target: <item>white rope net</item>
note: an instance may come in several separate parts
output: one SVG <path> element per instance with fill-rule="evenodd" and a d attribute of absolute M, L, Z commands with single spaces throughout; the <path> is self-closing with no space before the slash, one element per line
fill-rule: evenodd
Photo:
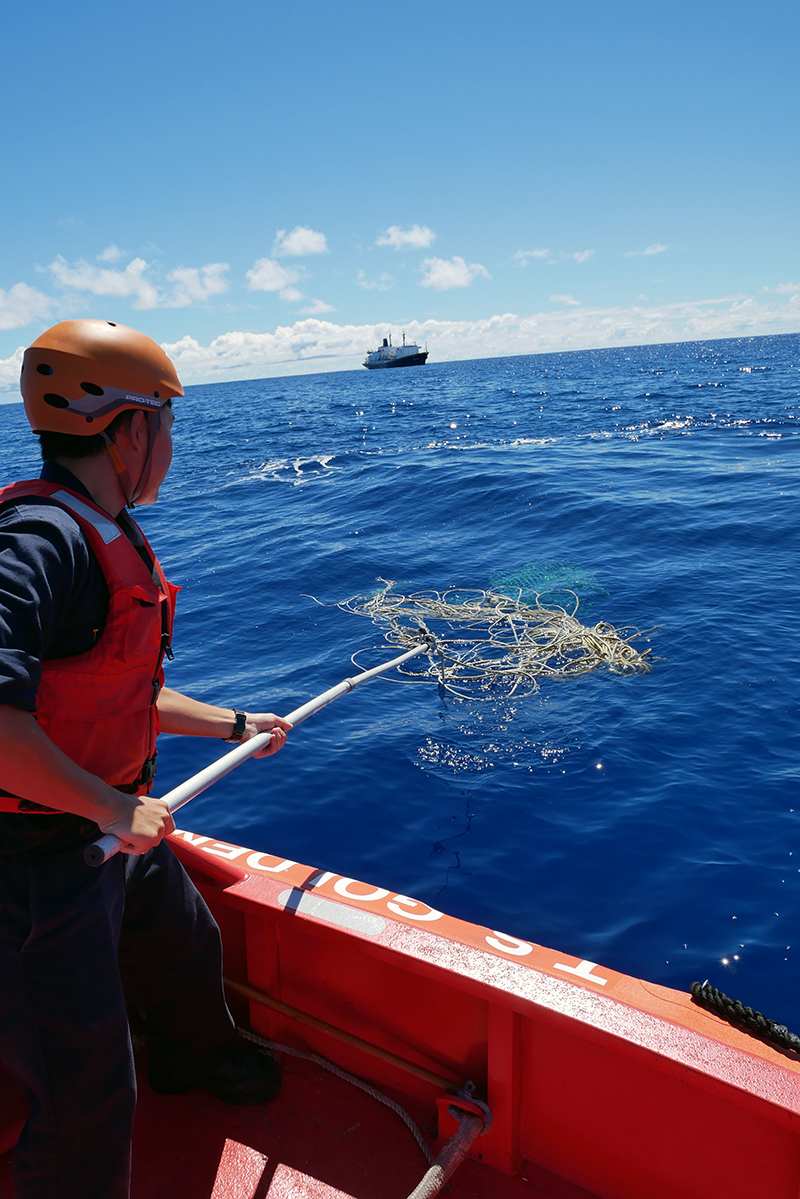
<path fill-rule="evenodd" d="M 437 684 L 456 697 L 469 700 L 497 698 L 498 693 L 524 695 L 537 691 L 540 678 L 564 679 L 605 667 L 617 674 L 648 673 L 652 668 L 651 649 L 640 650 L 631 643 L 654 631 L 628 627 L 617 628 L 603 620 L 589 628 L 576 619 L 579 602 L 576 592 L 568 592 L 575 599 L 571 611 L 558 605 L 541 606 L 537 592 L 533 604 L 522 599 L 522 588 L 515 595 L 506 595 L 493 588 L 478 590 L 421 591 L 405 595 L 393 591 L 395 582 L 378 577 L 384 588 L 369 597 L 354 596 L 338 604 L 340 610 L 371 619 L 384 633 L 384 639 L 390 645 L 410 648 L 422 641 L 428 641 L 429 652 L 397 668 L 405 682 Z M 355 665 L 361 666 L 357 659 L 364 649 L 351 657 Z"/>

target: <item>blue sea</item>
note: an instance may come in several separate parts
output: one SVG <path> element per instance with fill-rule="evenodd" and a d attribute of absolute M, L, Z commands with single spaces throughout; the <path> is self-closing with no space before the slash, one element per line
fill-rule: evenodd
<path fill-rule="evenodd" d="M 704 979 L 800 1031 L 799 619 L 800 335 L 444 363 L 397 371 L 321 374 L 192 387 L 176 405 L 175 462 L 157 506 L 139 515 L 171 578 L 182 586 L 169 685 L 215 703 L 285 713 L 353 672 L 351 654 L 372 665 L 395 654 L 368 619 L 341 612 L 336 603 L 392 579 L 399 590 L 502 587 L 572 588 L 586 620 L 652 629 L 653 672 L 623 677 L 605 671 L 542 683 L 536 694 L 477 703 L 440 694 L 436 687 L 372 682 L 299 726 L 279 756 L 246 764 L 181 812 L 181 825 L 413 895 L 454 915 L 680 989 Z M 164 737 L 157 790 L 165 791 L 225 751 L 220 743 Z M 7 481 L 39 473 L 21 404 L 1 407 L 3 475 Z"/>

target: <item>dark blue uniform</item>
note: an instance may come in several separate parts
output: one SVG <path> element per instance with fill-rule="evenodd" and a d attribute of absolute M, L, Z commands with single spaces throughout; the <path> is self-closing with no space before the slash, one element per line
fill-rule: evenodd
<path fill-rule="evenodd" d="M 128 1199 L 130 1144 L 136 1089 L 126 1007 L 143 1012 L 151 1042 L 151 1072 L 186 1083 L 212 1070 L 236 1037 L 222 990 L 220 937 L 207 907 L 169 848 L 163 845 L 141 857 L 116 856 L 97 870 L 84 865 L 84 846 L 98 835 L 97 825 L 70 814 L 0 814 L 0 1060 L 31 1100 L 31 1115 L 15 1151 L 14 1174 L 17 1199 Z M 0 514 L 0 703 L 34 711 L 42 659 L 74 655 L 88 650 L 103 633 L 109 595 L 103 574 L 77 523 L 60 507 L 42 498 L 8 505 Z M 46 462 L 41 477 L 88 496 L 80 481 L 62 467 Z M 123 513 L 119 523 L 135 543 L 132 527 Z"/>

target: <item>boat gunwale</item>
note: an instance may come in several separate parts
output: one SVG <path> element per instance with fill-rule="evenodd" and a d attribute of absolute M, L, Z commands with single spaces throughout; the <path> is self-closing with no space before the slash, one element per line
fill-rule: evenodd
<path fill-rule="evenodd" d="M 492 945 L 474 945 L 474 936 L 492 936 L 492 931 L 454 917 L 446 917 L 448 931 L 421 926 L 381 908 L 380 917 L 389 928 L 376 935 L 338 927 L 318 915 L 287 909 L 278 898 L 290 885 L 284 871 L 271 875 L 265 867 L 248 875 L 241 867 L 217 857 L 213 862 L 217 879 L 197 878 L 198 885 L 244 913 L 263 906 L 280 923 L 302 920 L 305 930 L 325 938 L 356 937 L 372 956 L 396 963 L 400 956 L 405 968 L 434 979 L 445 979 L 475 997 L 569 1031 L 595 1043 L 612 1044 L 627 1056 L 646 1056 L 653 1066 L 670 1073 L 688 1071 L 703 1088 L 758 1108 L 762 1114 L 794 1129 L 800 1112 L 800 1062 L 733 1027 L 693 1003 L 688 994 L 602 968 L 607 980 L 626 993 L 607 992 L 579 977 L 560 977 L 545 961 L 503 957 Z M 305 882 L 290 888 L 301 894 L 309 890 L 332 903 L 376 914 L 373 901 L 332 890 L 338 880 L 370 887 L 368 883 L 294 863 L 308 874 Z M 193 834 L 204 844 L 186 842 L 183 829 L 169 838 L 185 865 L 202 872 L 211 851 L 234 851 L 239 855 L 274 857 L 279 864 L 287 859 Z M 569 955 L 531 945 L 555 961 Z M 222 878 L 227 867 L 233 867 L 229 884 Z M 463 929 L 465 940 L 452 935 Z"/>

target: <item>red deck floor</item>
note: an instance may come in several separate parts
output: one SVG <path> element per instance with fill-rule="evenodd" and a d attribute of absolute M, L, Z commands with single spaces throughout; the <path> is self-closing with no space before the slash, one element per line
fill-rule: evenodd
<path fill-rule="evenodd" d="M 212 1199 L 267 1199 L 274 1173 L 281 1163 L 357 1199 L 406 1199 L 428 1167 L 410 1133 L 394 1113 L 366 1095 L 311 1063 L 283 1058 L 284 1083 L 280 1096 L 269 1105 L 255 1108 L 233 1108 L 202 1092 L 174 1098 L 152 1094 L 140 1067 L 140 1091 L 134 1142 L 132 1199 Z M 593 1199 L 588 1192 L 532 1165 L 523 1169 L 521 1178 L 511 1179 L 483 1166 L 479 1160 L 468 1160 L 458 1169 L 446 1191 L 448 1199 Z M 256 1189 L 244 1186 L 238 1191 L 213 1186 L 227 1138 L 258 1151 L 268 1159 Z M 0 1199 L 13 1199 L 9 1153 L 0 1157 Z M 427 1137 L 433 1130 L 422 1128 Z"/>

